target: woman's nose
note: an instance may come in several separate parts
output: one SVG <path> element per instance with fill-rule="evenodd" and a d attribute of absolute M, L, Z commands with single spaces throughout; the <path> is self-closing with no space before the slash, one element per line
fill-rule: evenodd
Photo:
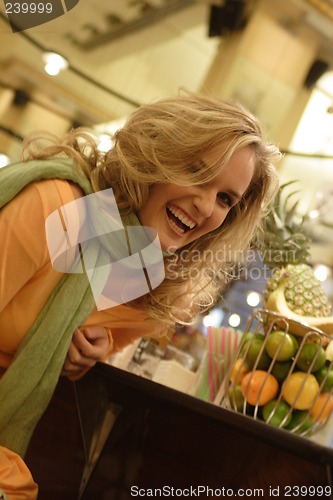
<path fill-rule="evenodd" d="M 213 192 L 213 190 L 204 189 L 202 188 L 197 194 L 194 200 L 194 204 L 196 208 L 200 215 L 206 217 L 210 217 L 213 213 L 216 201 L 216 193 Z"/>

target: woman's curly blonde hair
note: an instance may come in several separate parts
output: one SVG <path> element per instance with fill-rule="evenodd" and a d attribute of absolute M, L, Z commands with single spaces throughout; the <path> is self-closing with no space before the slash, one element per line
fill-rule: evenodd
<path fill-rule="evenodd" d="M 228 279 L 235 273 L 261 224 L 267 208 L 276 193 L 278 180 L 274 164 L 281 158 L 278 148 L 266 140 L 258 120 L 248 111 L 238 104 L 184 91 L 175 97 L 140 106 L 128 119 L 124 126 L 113 135 L 113 147 L 106 153 L 100 153 L 97 147 L 98 139 L 92 130 L 81 128 L 74 129 L 61 140 L 50 136 L 44 137 L 53 143 L 48 146 L 39 148 L 34 134 L 24 144 L 23 159 L 37 158 L 42 159 L 64 155 L 73 159 L 75 164 L 80 166 L 96 191 L 112 187 L 120 211 L 123 215 L 133 212 L 137 213 L 147 200 L 151 184 L 168 182 L 186 185 L 202 184 L 211 181 L 218 174 L 216 165 L 206 165 L 201 169 L 195 168 L 204 154 L 216 145 L 221 145 L 220 161 L 225 165 L 235 152 L 246 146 L 252 147 L 255 154 L 255 173 L 250 185 L 240 202 L 231 210 L 221 227 L 165 257 L 165 278 L 163 283 L 146 295 L 132 301 L 129 305 L 142 309 L 150 317 L 169 325 L 192 322 L 198 313 L 210 308 L 220 297 L 220 293 Z"/>

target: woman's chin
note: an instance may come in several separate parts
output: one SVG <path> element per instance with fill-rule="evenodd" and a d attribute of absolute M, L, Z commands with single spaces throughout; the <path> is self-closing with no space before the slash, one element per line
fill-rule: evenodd
<path fill-rule="evenodd" d="M 162 250 L 163 251 L 169 253 L 174 253 L 175 251 L 180 249 L 187 245 L 187 244 L 191 242 L 191 240 L 183 238 L 179 239 L 175 238 L 170 238 L 166 239 L 160 238 L 160 242 Z"/>

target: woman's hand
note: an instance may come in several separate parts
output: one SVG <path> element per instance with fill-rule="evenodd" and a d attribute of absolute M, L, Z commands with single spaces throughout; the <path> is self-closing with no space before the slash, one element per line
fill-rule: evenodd
<path fill-rule="evenodd" d="M 100 326 L 93 326 L 89 327 L 84 327 L 75 330 L 62 370 L 61 375 L 69 377 L 76 377 L 95 365 L 97 361 L 104 359 L 108 354 L 110 347 L 110 341 L 109 336 L 105 328 Z"/>

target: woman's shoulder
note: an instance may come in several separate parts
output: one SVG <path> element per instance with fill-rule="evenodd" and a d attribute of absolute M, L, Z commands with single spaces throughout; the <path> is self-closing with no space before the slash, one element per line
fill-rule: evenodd
<path fill-rule="evenodd" d="M 27 195 L 30 186 L 31 196 L 38 196 L 42 203 L 46 213 L 50 213 L 64 205 L 73 201 L 83 196 L 83 192 L 80 187 L 67 180 L 57 179 L 48 179 L 35 182 L 27 188 Z"/>

